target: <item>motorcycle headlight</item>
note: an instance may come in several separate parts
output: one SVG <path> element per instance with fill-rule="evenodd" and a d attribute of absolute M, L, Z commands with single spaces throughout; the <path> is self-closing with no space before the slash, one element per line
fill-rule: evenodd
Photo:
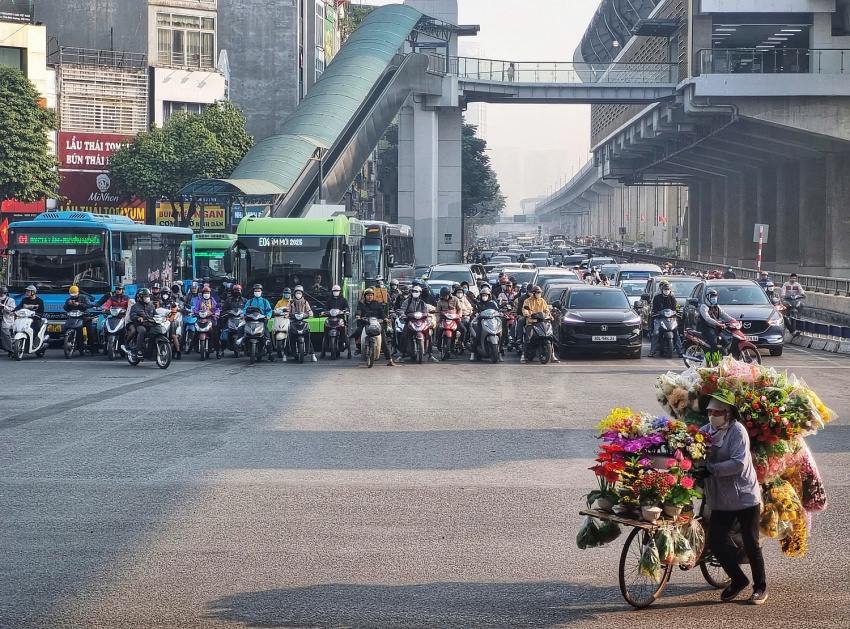
<path fill-rule="evenodd" d="M 165 321 L 164 317 L 160 315 L 155 315 L 154 318 L 155 323 L 162 325 Z"/>

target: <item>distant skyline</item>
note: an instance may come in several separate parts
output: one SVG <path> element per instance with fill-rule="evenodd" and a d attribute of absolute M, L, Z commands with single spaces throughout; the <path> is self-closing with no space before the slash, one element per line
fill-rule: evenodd
<path fill-rule="evenodd" d="M 493 166 L 507 200 L 506 215 L 520 213 L 520 200 L 544 194 L 561 180 L 561 185 L 590 158 L 590 107 L 585 105 L 489 105 L 486 112 L 487 126 L 486 137 Z M 515 0 L 458 0 L 459 23 L 480 25 L 479 36 L 462 39 L 466 46 L 476 46 L 486 51 L 487 58 L 520 62 L 571 62 L 575 51 L 601 0 L 572 0 L 556 3 L 530 0 L 518 4 Z M 394 3 L 386 0 L 374 0 L 363 4 L 385 5 Z"/>

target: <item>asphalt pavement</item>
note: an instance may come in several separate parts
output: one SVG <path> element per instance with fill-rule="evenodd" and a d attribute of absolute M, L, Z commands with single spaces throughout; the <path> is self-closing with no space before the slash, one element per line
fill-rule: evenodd
<path fill-rule="evenodd" d="M 616 581 L 623 538 L 604 548 L 581 551 L 575 546 L 584 494 L 593 487 L 594 426 L 617 405 L 661 413 L 652 387 L 659 373 L 683 368 L 679 360 L 583 358 L 552 365 L 519 365 L 515 354 L 498 366 L 460 359 L 441 364 L 366 367 L 359 359 L 249 366 L 243 358 L 202 363 L 190 355 L 163 372 L 148 362 L 136 368 L 101 357 L 65 360 L 57 349 L 42 359 L 0 360 L 0 626 L 4 628 L 210 628 L 247 627 L 385 629 L 620 627 L 850 627 L 850 544 L 846 536 L 850 496 L 850 358 L 788 346 L 784 356 L 763 361 L 802 376 L 840 416 L 810 442 L 825 480 L 830 506 L 815 518 L 807 555 L 802 560 L 783 557 L 772 539 L 765 542 L 770 598 L 764 607 L 722 603 L 697 572 L 675 571 L 669 586 L 652 608 L 636 611 L 624 604 Z"/>

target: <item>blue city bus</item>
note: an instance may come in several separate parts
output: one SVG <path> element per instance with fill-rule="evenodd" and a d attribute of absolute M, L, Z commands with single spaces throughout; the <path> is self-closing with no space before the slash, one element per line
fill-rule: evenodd
<path fill-rule="evenodd" d="M 181 243 L 194 241 L 192 229 L 137 224 L 128 217 L 77 212 L 44 212 L 31 221 L 16 222 L 9 225 L 8 264 L 6 283 L 16 300 L 23 296 L 26 286 L 32 284 L 38 288 L 38 296 L 44 300 L 51 336 L 56 337 L 61 331 L 61 321 L 67 317 L 63 308 L 70 286 L 74 285 L 97 301 L 117 284 L 124 284 L 127 294 L 132 297 L 137 289 L 158 282 L 164 286 L 194 277 L 194 248 L 181 250 Z"/>
<path fill-rule="evenodd" d="M 410 226 L 377 221 L 364 221 L 365 232 L 362 244 L 362 250 L 364 277 L 367 286 L 375 286 L 377 278 L 381 278 L 387 283 L 393 278 L 398 279 L 403 283 L 408 283 L 413 279 L 415 265 L 413 231 Z"/>

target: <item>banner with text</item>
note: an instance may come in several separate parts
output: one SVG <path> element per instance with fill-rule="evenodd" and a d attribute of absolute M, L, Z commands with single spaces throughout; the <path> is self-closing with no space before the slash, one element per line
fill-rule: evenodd
<path fill-rule="evenodd" d="M 195 231 L 223 231 L 226 229 L 225 208 L 215 205 L 207 205 L 203 206 L 198 206 L 196 214 L 192 219 L 189 227 Z M 155 224 L 161 226 L 177 226 L 174 214 L 170 202 L 161 202 L 157 205 Z M 184 207 L 188 210 L 189 204 L 185 202 Z"/>

